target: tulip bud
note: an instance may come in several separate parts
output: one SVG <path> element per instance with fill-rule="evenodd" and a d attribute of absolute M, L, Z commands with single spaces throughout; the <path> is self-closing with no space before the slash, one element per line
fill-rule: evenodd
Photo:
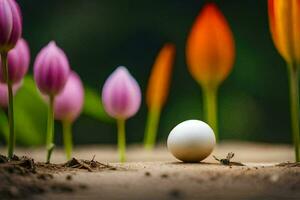
<path fill-rule="evenodd" d="M 21 36 L 22 32 L 22 19 L 20 9 L 18 5 L 15 0 L 0 0 L 0 52 L 7 52 L 14 47 Z"/>
<path fill-rule="evenodd" d="M 125 155 L 126 148 L 125 127 L 125 121 L 126 119 L 135 115 L 139 108 L 141 103 L 141 93 L 140 88 L 138 84 L 134 78 L 133 78 L 125 67 L 118 67 L 110 76 L 106 81 L 103 88 L 102 93 L 102 100 L 104 108 L 109 115 L 117 119 L 118 131 L 118 141 L 119 157 L 121 162 L 124 162 L 126 160 Z"/>
<path fill-rule="evenodd" d="M 0 83 L 0 107 L 5 108 L 9 107 L 8 106 L 8 94 L 7 85 L 2 83 Z M 19 83 L 13 85 L 13 94 L 15 95 L 17 92 L 21 87 L 23 82 L 22 81 L 18 82 Z"/>
<path fill-rule="evenodd" d="M 169 90 L 170 82 L 172 73 L 173 63 L 175 55 L 175 46 L 172 44 L 166 44 L 159 53 L 159 54 L 156 59 L 152 70 L 148 84 L 147 92 L 146 97 L 147 95 L 147 104 L 149 108 L 154 107 L 161 108 L 164 104 L 166 102 Z"/>
<path fill-rule="evenodd" d="M 47 46 L 42 49 L 37 56 L 34 65 L 34 77 L 37 85 L 39 89 L 43 94 L 52 95 L 54 96 L 61 92 L 64 87 L 69 75 L 70 69 L 68 60 L 63 50 L 56 46 L 55 42 L 50 42 Z"/>
<path fill-rule="evenodd" d="M 54 105 L 54 112 L 56 120 L 61 120 L 63 127 L 63 140 L 67 159 L 71 159 L 72 151 L 73 147 L 72 134 L 72 124 L 79 116 L 82 110 L 83 105 L 84 101 L 84 88 L 79 76 L 75 72 L 71 72 L 69 76 L 66 84 L 64 88 L 60 94 L 55 98 Z"/>
<path fill-rule="evenodd" d="M 166 44 L 159 53 L 156 59 L 153 67 L 151 73 L 148 84 L 147 93 L 146 93 L 148 109 L 148 114 L 146 128 L 145 133 L 144 144 L 145 148 L 151 150 L 154 146 L 156 139 L 157 132 L 157 128 L 159 123 L 160 113 L 162 108 L 166 101 L 169 92 L 169 88 L 171 80 L 172 71 L 175 54 L 175 46 L 172 44 Z"/>
<path fill-rule="evenodd" d="M 229 26 L 224 16 L 214 3 L 210 3 L 205 5 L 196 20 L 188 38 L 186 52 L 189 70 L 191 74 L 199 83 L 205 87 L 217 87 L 222 81 L 226 79 L 232 69 L 235 55 L 235 50 L 233 36 Z"/>
<path fill-rule="evenodd" d="M 84 88 L 79 76 L 74 72 L 71 72 L 64 88 L 60 94 L 55 98 L 54 107 L 55 118 L 58 120 L 65 121 L 73 122 L 80 114 L 83 106 L 84 100 Z"/>
<path fill-rule="evenodd" d="M 0 48 L 2 72 L 5 81 L 7 86 L 9 103 L 8 104 L 8 115 L 9 127 L 8 150 L 8 157 L 11 159 L 14 153 L 15 140 L 14 125 L 14 118 L 13 97 L 13 82 L 9 79 L 8 62 L 8 52 L 13 48 L 14 48 L 17 42 L 20 38 L 22 33 L 22 25 L 21 12 L 19 7 L 15 0 L 0 0 Z"/>
<path fill-rule="evenodd" d="M 68 79 L 70 72 L 70 68 L 69 63 L 67 57 L 64 52 L 60 48 L 56 46 L 55 42 L 50 42 L 47 46 L 43 48 L 37 56 L 34 66 L 34 77 L 38 88 L 44 95 L 48 95 L 49 99 L 48 124 L 47 134 L 46 139 L 47 139 L 46 143 L 47 153 L 46 162 L 49 163 L 54 146 L 53 140 L 54 138 L 54 106 L 55 96 L 63 90 Z"/>
<path fill-rule="evenodd" d="M 191 74 L 194 78 L 201 86 L 203 90 L 206 119 L 209 124 L 213 129 L 218 139 L 217 116 L 217 91 L 219 86 L 228 76 L 232 69 L 235 56 L 235 47 L 232 33 L 226 19 L 214 3 L 207 3 L 204 7 L 197 18 L 188 38 L 186 52 L 188 67 Z"/>
<path fill-rule="evenodd" d="M 29 67 L 30 61 L 30 51 L 27 43 L 24 39 L 20 39 L 17 43 L 14 49 L 10 50 L 8 54 L 8 70 L 10 81 L 14 84 L 21 81 L 27 72 Z M 3 75 L 2 65 L 0 63 L 0 82 L 4 83 L 6 82 Z"/>
<path fill-rule="evenodd" d="M 103 88 L 102 95 L 104 108 L 109 115 L 117 119 L 126 119 L 131 117 L 136 114 L 140 106 L 141 102 L 141 92 L 138 84 L 134 78 L 129 74 L 128 70 L 124 67 L 118 67 L 110 76 L 106 81 Z"/>

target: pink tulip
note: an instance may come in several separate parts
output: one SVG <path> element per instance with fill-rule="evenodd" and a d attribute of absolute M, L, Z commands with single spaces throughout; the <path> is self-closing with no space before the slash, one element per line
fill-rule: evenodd
<path fill-rule="evenodd" d="M 14 49 L 10 50 L 8 54 L 8 70 L 10 81 L 14 84 L 20 82 L 23 78 L 27 72 L 29 67 L 30 61 L 30 52 L 29 47 L 27 43 L 24 39 L 21 38 L 17 43 Z M 2 64 L 0 64 L 0 80 L 3 84 L 4 83 L 6 82 L 3 75 Z"/>
<path fill-rule="evenodd" d="M 0 107 L 5 108 L 9 107 L 8 106 L 8 94 L 7 85 L 2 83 L 0 83 Z M 23 82 L 22 81 L 18 82 L 19 83 L 13 85 L 13 94 L 15 95 L 17 92 L 21 87 Z"/>
<path fill-rule="evenodd" d="M 65 85 L 69 75 L 70 70 L 69 63 L 67 57 L 63 51 L 63 50 L 57 47 L 56 43 L 52 41 L 45 47 L 38 54 L 34 64 L 34 77 L 37 85 L 39 89 L 43 94 L 52 95 L 54 96 L 61 92 Z"/>
<path fill-rule="evenodd" d="M 68 80 L 63 90 L 55 99 L 54 109 L 55 117 L 57 120 L 66 121 L 72 122 L 78 118 L 82 110 L 83 105 L 84 101 L 84 88 L 79 76 L 74 72 L 71 72 L 69 76 Z"/>
<path fill-rule="evenodd" d="M 141 93 L 140 88 L 138 84 L 134 78 L 133 78 L 125 67 L 118 67 L 106 81 L 102 92 L 102 96 L 104 107 L 106 111 L 110 116 L 115 118 L 124 120 L 131 117 L 136 114 L 140 106 L 141 102 Z"/>
<path fill-rule="evenodd" d="M 102 99 L 104 108 L 109 115 L 117 119 L 118 131 L 118 141 L 119 157 L 121 162 L 124 162 L 126 160 L 125 155 L 126 148 L 125 129 L 125 120 L 135 115 L 139 108 L 141 103 L 141 93 L 140 88 L 138 84 L 134 78 L 133 78 L 125 67 L 118 67 L 109 77 L 106 81 L 103 88 L 102 95 Z"/>
<path fill-rule="evenodd" d="M 20 9 L 18 5 L 15 0 L 0 0 L 0 52 L 7 52 L 14 47 L 21 36 L 22 32 L 22 19 Z"/>
<path fill-rule="evenodd" d="M 55 98 L 54 107 L 55 118 L 61 121 L 63 126 L 63 140 L 67 159 L 71 159 L 72 151 L 73 147 L 72 136 L 72 125 L 74 121 L 78 118 L 82 110 L 84 101 L 84 88 L 79 76 L 75 72 L 71 72 L 69 76 L 68 80 L 62 92 Z"/>
<path fill-rule="evenodd" d="M 1 64 L 1 68 L 4 79 L 7 84 L 7 88 L 9 100 L 8 107 L 9 136 L 8 141 L 8 157 L 12 159 L 14 152 L 15 141 L 14 124 L 14 119 L 13 96 L 13 82 L 9 79 L 8 60 L 8 55 L 7 55 L 10 50 L 14 48 L 17 42 L 20 38 L 22 33 L 22 21 L 21 12 L 19 7 L 15 0 L 0 0 L 0 44 Z"/>
<path fill-rule="evenodd" d="M 47 139 L 46 143 L 47 153 L 46 162 L 50 163 L 51 154 L 55 146 L 53 142 L 54 138 L 54 107 L 55 97 L 63 90 L 65 86 L 70 73 L 70 68 L 69 63 L 67 57 L 63 51 L 63 50 L 56 46 L 55 42 L 50 42 L 47 46 L 43 48 L 37 56 L 34 66 L 34 77 L 38 88 L 44 95 L 48 95 L 49 99 L 48 124 L 47 134 L 46 139 Z"/>

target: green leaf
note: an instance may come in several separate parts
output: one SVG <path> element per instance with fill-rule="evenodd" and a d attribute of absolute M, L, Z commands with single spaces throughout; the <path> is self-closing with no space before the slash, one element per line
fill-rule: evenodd
<path fill-rule="evenodd" d="M 43 144 L 45 140 L 45 136 L 47 120 L 47 107 L 40 95 L 31 76 L 27 76 L 24 80 L 23 85 L 15 97 L 15 126 L 17 142 L 18 144 L 34 146 Z"/>
<path fill-rule="evenodd" d="M 85 101 L 83 110 L 83 114 L 94 118 L 104 122 L 110 122 L 114 121 L 109 117 L 104 110 L 101 100 L 100 95 L 99 95 L 92 89 L 88 87 L 85 87 Z"/>
<path fill-rule="evenodd" d="M 4 111 L 0 108 L 0 134 L 2 135 L 6 142 L 7 144 L 9 131 L 8 125 L 8 122 L 7 117 Z"/>
<path fill-rule="evenodd" d="M 34 81 L 32 76 L 25 76 L 22 86 L 15 96 L 14 101 L 15 122 L 16 140 L 17 144 L 27 146 L 35 146 L 44 144 L 45 142 L 47 123 L 47 106 L 37 89 Z M 106 122 L 112 122 L 112 119 L 108 117 L 103 108 L 100 97 L 95 91 L 85 86 L 85 101 L 83 110 L 83 114 L 101 121 Z M 7 140 L 9 130 L 7 117 L 4 111 L 0 110 L 0 131 L 4 136 Z"/>
<path fill-rule="evenodd" d="M 31 76 L 27 76 L 24 80 L 22 86 L 14 98 L 14 111 L 16 140 L 17 144 L 28 146 L 34 146 L 43 144 L 45 140 L 46 120 L 46 113 L 47 109 L 45 104 L 41 98 L 36 88 L 33 80 Z M 9 132 L 8 121 L 6 113 L 1 110 L 0 115 L 0 121 L 1 131 L 4 136 L 7 140 Z"/>

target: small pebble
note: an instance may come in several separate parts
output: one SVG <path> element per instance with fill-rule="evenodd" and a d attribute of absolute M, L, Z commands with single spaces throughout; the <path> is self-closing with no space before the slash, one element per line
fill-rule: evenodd
<path fill-rule="evenodd" d="M 145 176 L 149 176 L 147 177 L 151 176 L 151 173 L 150 172 L 145 172 Z"/>
<path fill-rule="evenodd" d="M 67 175 L 66 178 L 66 180 L 71 181 L 72 180 L 72 176 L 71 175 Z"/>
<path fill-rule="evenodd" d="M 162 173 L 161 178 L 168 178 L 169 177 L 168 174 L 163 174 Z"/>
<path fill-rule="evenodd" d="M 270 181 L 273 183 L 277 182 L 279 179 L 279 175 L 277 174 L 272 175 L 270 177 Z"/>

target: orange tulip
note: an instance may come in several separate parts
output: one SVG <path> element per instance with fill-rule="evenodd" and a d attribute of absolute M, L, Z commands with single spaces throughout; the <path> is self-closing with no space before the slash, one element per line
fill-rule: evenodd
<path fill-rule="evenodd" d="M 147 103 L 148 107 L 154 107 L 161 108 L 164 104 L 166 101 L 168 95 L 170 83 L 172 67 L 175 54 L 175 46 L 172 44 L 166 44 L 162 49 L 157 57 L 153 67 L 152 70 L 148 84 L 147 95 L 146 93 Z"/>
<path fill-rule="evenodd" d="M 235 48 L 233 36 L 230 28 L 224 16 L 214 3 L 210 3 L 205 5 L 196 20 L 193 26 L 187 41 L 186 55 L 187 57 L 188 68 L 191 74 L 194 78 L 203 88 L 205 105 L 205 111 L 207 116 L 207 120 L 214 130 L 217 137 L 217 91 L 218 87 L 228 76 L 233 66 L 235 55 Z"/>
<path fill-rule="evenodd" d="M 273 39 L 276 46 L 278 50 L 282 56 L 288 63 L 293 62 L 300 63 L 300 4 L 300 0 L 269 0 L 268 5 L 269 17 L 270 27 Z"/>
<path fill-rule="evenodd" d="M 268 6 L 269 20 L 270 28 L 273 40 L 277 49 L 281 55 L 286 61 L 288 65 L 289 73 L 290 88 L 291 114 L 291 121 L 292 127 L 293 139 L 295 150 L 295 158 L 298 163 L 300 160 L 300 152 L 299 119 L 299 79 L 300 53 L 300 0 L 268 0 Z"/>
<path fill-rule="evenodd" d="M 232 68 L 235 55 L 235 47 L 232 33 L 228 24 L 225 18 L 215 4 L 211 3 L 205 6 L 198 16 L 194 25 L 188 38 L 186 51 L 189 70 L 193 77 L 201 84 L 208 87 L 217 87 L 222 81 L 226 79 Z"/>
<path fill-rule="evenodd" d="M 157 128 L 160 116 L 161 110 L 166 101 L 169 92 L 169 88 L 171 79 L 172 68 L 175 55 L 175 46 L 172 44 L 166 44 L 162 49 L 157 57 L 153 66 L 149 81 L 146 95 L 146 99 L 149 111 L 148 116 L 145 134 L 145 148 L 152 149 L 155 143 L 157 132 Z"/>

